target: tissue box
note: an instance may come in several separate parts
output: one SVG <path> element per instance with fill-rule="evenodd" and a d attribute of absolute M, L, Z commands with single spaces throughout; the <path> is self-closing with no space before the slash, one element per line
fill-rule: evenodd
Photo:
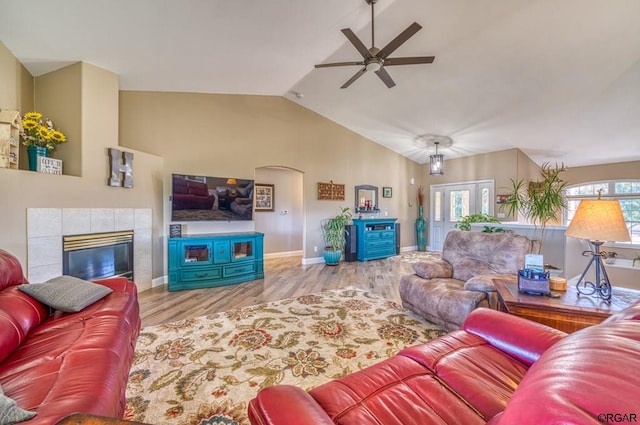
<path fill-rule="evenodd" d="M 529 294 L 546 295 L 550 295 L 550 281 L 548 273 L 529 270 L 525 269 L 518 272 L 518 290 Z"/>

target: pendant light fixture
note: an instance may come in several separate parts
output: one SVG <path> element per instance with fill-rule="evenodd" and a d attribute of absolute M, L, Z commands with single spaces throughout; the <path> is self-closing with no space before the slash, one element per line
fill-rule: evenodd
<path fill-rule="evenodd" d="M 444 175 L 444 154 L 438 154 L 438 147 L 440 142 L 435 140 L 434 144 L 436 149 L 435 154 L 430 155 L 430 164 L 429 171 L 430 175 Z"/>
<path fill-rule="evenodd" d="M 429 155 L 429 175 L 444 175 L 444 155 L 438 152 L 438 148 L 448 148 L 453 145 L 453 140 L 448 136 L 433 134 L 418 135 L 414 140 L 414 144 L 418 147 L 430 151 L 435 145 L 435 154 Z"/>

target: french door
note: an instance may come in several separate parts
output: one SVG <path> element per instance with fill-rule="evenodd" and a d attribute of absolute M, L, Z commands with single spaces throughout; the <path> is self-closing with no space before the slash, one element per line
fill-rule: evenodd
<path fill-rule="evenodd" d="M 494 180 L 439 185 L 431 185 L 430 190 L 430 239 L 429 249 L 435 251 L 441 251 L 444 240 L 448 232 L 455 229 L 458 222 L 463 217 L 471 214 L 482 213 L 492 215 L 495 207 L 494 196 Z"/>

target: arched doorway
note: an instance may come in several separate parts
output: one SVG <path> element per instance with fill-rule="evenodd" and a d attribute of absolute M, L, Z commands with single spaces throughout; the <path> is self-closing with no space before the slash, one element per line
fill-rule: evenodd
<path fill-rule="evenodd" d="M 304 226 L 303 187 L 303 175 L 301 171 L 285 167 L 275 166 L 256 167 L 255 174 L 255 184 L 269 184 L 274 186 L 274 211 L 254 211 L 255 230 L 265 234 L 264 245 L 265 258 L 271 258 L 291 256 L 301 256 L 303 252 Z"/>

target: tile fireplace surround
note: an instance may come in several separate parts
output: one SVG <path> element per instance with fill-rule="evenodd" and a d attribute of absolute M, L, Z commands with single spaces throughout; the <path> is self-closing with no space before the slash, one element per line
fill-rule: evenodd
<path fill-rule="evenodd" d="M 27 278 L 32 283 L 43 282 L 51 278 L 62 275 L 63 263 L 63 252 L 62 237 L 68 235 L 86 234 L 128 230 L 134 230 L 134 279 L 139 288 L 150 288 L 152 276 L 152 209 L 116 208 L 27 208 Z"/>

